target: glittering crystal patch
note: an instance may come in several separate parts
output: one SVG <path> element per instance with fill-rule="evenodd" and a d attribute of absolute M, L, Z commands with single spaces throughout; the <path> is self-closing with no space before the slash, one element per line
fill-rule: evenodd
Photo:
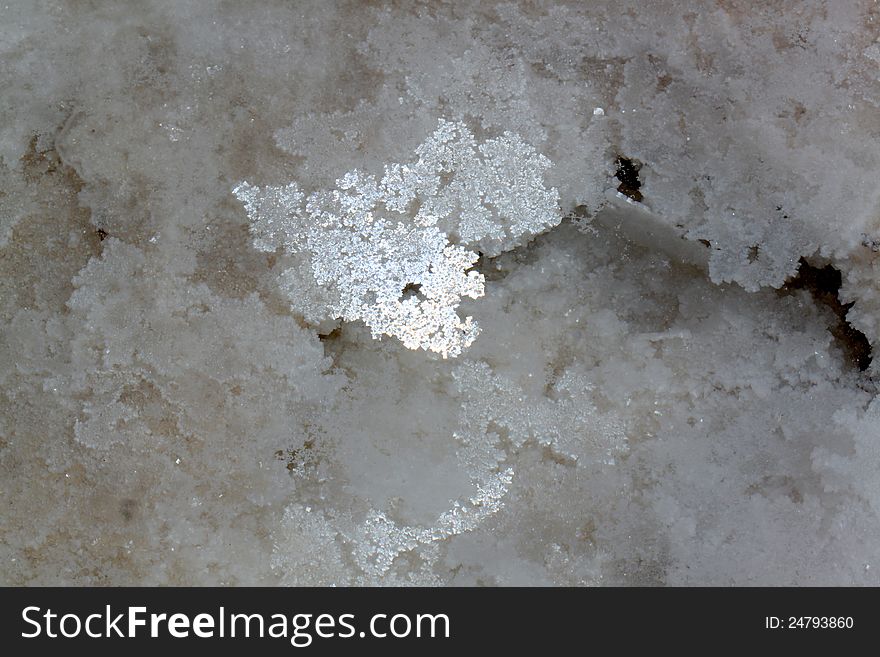
<path fill-rule="evenodd" d="M 314 192 L 307 197 L 295 181 L 283 186 L 258 187 L 242 181 L 233 191 L 249 213 L 254 246 L 265 251 L 281 250 L 301 256 L 300 265 L 281 275 L 292 302 L 303 305 L 302 272 L 307 272 L 322 292 L 306 303 L 307 316 L 363 321 L 375 337 L 386 335 L 399 339 L 407 348 L 428 350 L 446 357 L 459 355 L 480 333 L 472 317 L 461 318 L 456 311 L 463 297 L 478 298 L 484 294 L 484 276 L 472 268 L 480 256 L 474 249 L 500 251 L 561 222 L 557 189 L 545 187 L 543 177 L 551 162 L 510 131 L 479 144 L 464 124 L 441 120 L 435 132 L 417 148 L 414 162 L 387 164 L 381 179 L 354 169 L 337 180 L 335 189 Z"/>

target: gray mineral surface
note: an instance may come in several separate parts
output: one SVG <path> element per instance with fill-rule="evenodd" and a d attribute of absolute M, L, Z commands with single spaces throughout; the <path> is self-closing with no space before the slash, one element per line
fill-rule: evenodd
<path fill-rule="evenodd" d="M 880 407 L 872 349 L 880 340 L 880 9 L 871 0 L 704 0 L 554 2 L 6 1 L 0 4 L 0 585 L 878 585 L 880 572 Z"/>

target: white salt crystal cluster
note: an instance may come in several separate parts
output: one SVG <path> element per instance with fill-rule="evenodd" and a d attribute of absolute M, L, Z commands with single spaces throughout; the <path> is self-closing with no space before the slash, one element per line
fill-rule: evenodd
<path fill-rule="evenodd" d="M 312 193 L 306 201 L 297 184 L 259 188 L 243 182 L 232 191 L 248 210 L 255 247 L 266 252 L 282 249 L 291 254 L 303 254 L 308 259 L 314 284 L 327 290 L 323 308 L 304 308 L 307 317 L 341 318 L 346 321 L 362 320 L 376 337 L 384 334 L 400 339 L 406 347 L 456 356 L 474 341 L 479 331 L 470 315 L 463 320 L 455 313 L 462 297 L 482 297 L 484 276 L 470 269 L 480 256 L 461 245 L 476 246 L 490 253 L 516 245 L 523 239 L 560 223 L 557 191 L 544 188 L 542 177 L 551 162 L 509 131 L 478 146 L 465 125 L 441 120 L 438 129 L 415 151 L 419 158 L 411 164 L 387 164 L 382 180 L 353 170 L 338 180 L 336 190 Z M 295 306 L 299 301 L 302 272 L 288 269 L 281 274 Z M 453 244 L 437 225 L 441 220 L 461 244 Z M 408 288 L 418 289 L 418 294 L 407 295 Z"/>
<path fill-rule="evenodd" d="M 876 373 L 863 350 L 880 342 L 880 190 L 874 182 L 880 163 L 880 16 L 873 1 L 494 3 L 369 4 L 365 3 L 58 3 L 10 0 L 0 5 L 0 562 L 2 584 L 795 585 L 880 585 L 880 467 Z M 840 272 L 841 288 L 808 282 L 804 263 Z"/>

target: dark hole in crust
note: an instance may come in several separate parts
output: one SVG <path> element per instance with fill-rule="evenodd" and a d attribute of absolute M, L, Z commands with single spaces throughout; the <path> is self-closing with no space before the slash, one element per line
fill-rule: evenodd
<path fill-rule="evenodd" d="M 409 298 L 409 297 L 418 295 L 422 285 L 415 283 L 407 283 L 402 290 L 402 298 L 405 299 Z"/>
<path fill-rule="evenodd" d="M 342 333 L 341 328 L 337 327 L 328 333 L 318 335 L 320 341 L 324 342 L 338 340 Z"/>
<path fill-rule="evenodd" d="M 620 182 L 617 191 L 624 194 L 636 202 L 642 202 L 643 196 L 640 191 L 641 183 L 638 173 L 641 168 L 642 164 L 636 160 L 628 158 L 619 155 L 615 163 L 617 168 L 615 176 Z"/>
<path fill-rule="evenodd" d="M 100 241 L 104 241 L 108 236 L 108 233 L 103 229 L 99 228 L 96 232 L 97 236 L 98 236 Z"/>
<path fill-rule="evenodd" d="M 854 303 L 842 304 L 838 296 L 842 281 L 841 272 L 830 264 L 820 268 L 811 265 L 802 257 L 797 275 L 787 281 L 782 291 L 801 289 L 808 290 L 815 301 L 823 304 L 833 311 L 838 320 L 830 331 L 844 351 L 848 359 L 861 371 L 865 371 L 872 362 L 871 346 L 865 335 L 850 325 L 845 316 Z"/>

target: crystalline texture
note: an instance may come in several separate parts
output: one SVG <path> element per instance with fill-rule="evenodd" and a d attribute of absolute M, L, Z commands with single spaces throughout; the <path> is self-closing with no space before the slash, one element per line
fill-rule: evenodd
<path fill-rule="evenodd" d="M 338 179 L 335 190 L 314 192 L 307 199 L 296 183 L 260 188 L 244 182 L 232 190 L 248 211 L 255 248 L 266 251 L 279 250 L 306 256 L 314 283 L 324 290 L 325 315 L 349 321 L 362 320 L 376 337 L 387 335 L 398 338 L 407 348 L 428 350 L 446 356 L 458 356 L 480 333 L 471 316 L 461 319 L 456 311 L 462 297 L 478 298 L 484 294 L 484 276 L 470 269 L 480 256 L 462 244 L 498 250 L 561 222 L 557 190 L 544 188 L 542 173 L 551 163 L 511 132 L 479 145 L 465 125 L 441 120 L 437 131 L 416 150 L 419 159 L 411 164 L 389 164 L 382 179 L 354 170 Z M 292 296 L 301 291 L 300 272 L 285 272 L 283 282 Z M 450 234 L 440 228 L 441 219 L 464 243 L 454 244 Z"/>

